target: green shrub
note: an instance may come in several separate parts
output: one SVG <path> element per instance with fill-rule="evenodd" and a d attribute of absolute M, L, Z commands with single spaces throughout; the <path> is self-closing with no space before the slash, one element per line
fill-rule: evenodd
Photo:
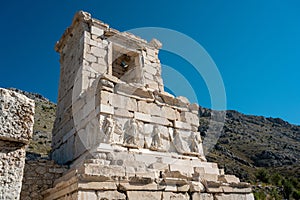
<path fill-rule="evenodd" d="M 279 191 L 274 188 L 272 188 L 270 192 L 270 197 L 271 195 L 272 199 L 277 200 L 281 200 L 282 198 L 280 194 L 278 193 Z"/>
<path fill-rule="evenodd" d="M 264 192 L 260 190 L 261 191 L 257 191 L 253 192 L 255 200 L 265 200 L 266 198 L 266 196 Z"/>
<path fill-rule="evenodd" d="M 272 184 L 280 187 L 282 186 L 283 178 L 280 174 L 276 173 L 274 174 L 270 177 L 270 179 Z"/>
<path fill-rule="evenodd" d="M 296 190 L 292 193 L 292 197 L 295 199 L 298 200 L 300 199 L 300 190 Z"/>
<path fill-rule="evenodd" d="M 270 177 L 269 172 L 265 169 L 262 169 L 258 170 L 256 174 L 256 178 L 265 183 L 269 183 L 270 181 Z"/>
<path fill-rule="evenodd" d="M 284 179 L 283 184 L 283 196 L 287 199 L 289 199 L 291 195 L 293 192 L 293 185 L 290 180 L 286 179 Z"/>

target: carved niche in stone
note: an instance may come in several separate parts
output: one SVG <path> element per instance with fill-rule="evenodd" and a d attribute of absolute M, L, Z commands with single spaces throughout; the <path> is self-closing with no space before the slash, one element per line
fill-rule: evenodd
<path fill-rule="evenodd" d="M 199 154 L 202 150 L 202 141 L 200 135 L 196 133 L 192 132 L 190 138 L 191 143 L 190 146 L 190 150 L 192 153 L 196 153 Z"/>
<path fill-rule="evenodd" d="M 152 136 L 152 140 L 150 148 L 152 150 L 161 150 L 162 146 L 162 140 L 160 131 L 157 125 L 156 124 L 153 128 Z"/>
<path fill-rule="evenodd" d="M 105 135 L 103 139 L 103 142 L 110 143 L 114 143 L 116 142 L 114 138 L 114 133 L 118 134 L 120 138 L 123 133 L 122 130 L 120 126 L 112 117 L 112 115 L 110 115 L 106 117 L 103 125 L 103 130 Z"/>
<path fill-rule="evenodd" d="M 191 151 L 190 150 L 188 143 L 184 140 L 183 139 L 181 136 L 180 131 L 179 131 L 176 129 L 174 129 L 173 134 L 173 143 L 175 147 L 176 150 L 180 153 L 185 154 Z"/>
<path fill-rule="evenodd" d="M 123 142 L 124 146 L 130 147 L 137 148 L 140 146 L 139 143 L 139 133 L 142 128 L 141 126 L 136 119 L 131 119 L 126 122 L 124 126 L 124 137 Z"/>

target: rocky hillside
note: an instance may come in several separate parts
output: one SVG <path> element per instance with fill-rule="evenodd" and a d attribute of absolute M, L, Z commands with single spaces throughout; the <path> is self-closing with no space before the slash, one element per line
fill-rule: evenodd
<path fill-rule="evenodd" d="M 239 176 L 242 180 L 249 181 L 255 180 L 255 175 L 257 170 L 262 167 L 268 169 L 276 171 L 284 175 L 300 177 L 300 126 L 293 125 L 278 118 L 267 118 L 260 116 L 245 115 L 235 111 L 227 111 L 224 127 L 219 139 L 214 149 L 208 154 L 207 159 L 210 161 L 217 162 L 221 168 L 225 168 L 226 172 Z M 200 111 L 200 130 L 201 134 L 204 138 L 211 133 L 208 130 L 209 123 L 214 123 L 211 119 L 211 110 L 202 108 Z"/>
<path fill-rule="evenodd" d="M 300 176 L 300 126 L 293 125 L 278 118 L 268 118 L 260 116 L 245 115 L 235 111 L 227 111 L 224 126 L 218 116 L 221 112 L 212 111 L 204 108 L 200 108 L 200 125 L 199 130 L 204 140 L 210 136 L 219 133 L 220 137 L 217 143 L 207 156 L 208 161 L 217 162 L 220 168 L 224 168 L 227 174 L 234 174 L 244 181 L 249 181 L 261 187 L 257 181 L 268 181 L 264 180 L 259 180 L 257 178 L 264 179 L 268 176 L 264 173 L 272 174 L 280 175 L 281 179 L 276 181 L 292 180 L 289 177 L 297 178 L 294 184 L 299 184 Z M 47 156 L 51 149 L 51 132 L 55 116 L 56 105 L 40 95 L 26 92 L 15 89 L 11 89 L 27 96 L 35 101 L 36 105 L 34 132 L 33 139 L 27 150 L 27 157 Z M 275 190 L 283 195 L 280 183 L 278 187 L 276 182 Z M 220 133 L 216 127 L 221 123 L 223 129 Z M 267 192 L 263 188 L 263 195 Z M 267 186 L 268 190 L 272 192 L 269 186 Z M 209 129 L 212 124 L 213 129 Z M 267 171 L 262 173 L 262 169 Z M 266 199 L 259 197 L 256 199 Z"/>

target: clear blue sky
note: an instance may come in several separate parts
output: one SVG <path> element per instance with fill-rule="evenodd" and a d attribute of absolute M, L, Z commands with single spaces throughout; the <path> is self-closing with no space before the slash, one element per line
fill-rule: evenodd
<path fill-rule="evenodd" d="M 236 110 L 248 114 L 278 117 L 295 124 L 300 124 L 300 1 L 282 0 L 271 0 L 267 1 L 251 0 L 187 1 L 133 1 L 129 0 L 123 1 L 75 0 L 69 1 L 63 0 L 37 1 L 11 0 L 1 2 L 1 46 L 0 50 L 1 60 L 0 87 L 15 87 L 23 90 L 40 93 L 56 103 L 59 74 L 59 56 L 54 50 L 54 44 L 60 37 L 65 29 L 69 26 L 76 11 L 83 10 L 90 12 L 92 16 L 101 20 L 122 31 L 134 28 L 151 26 L 169 28 L 186 34 L 194 39 L 202 45 L 214 60 L 223 78 L 227 97 L 227 108 Z M 179 68 L 188 65 L 185 61 L 166 52 L 162 52 L 160 56 L 163 63 Z M 199 80 L 199 92 L 198 99 L 201 106 L 210 107 L 210 101 L 208 93 L 204 83 Z"/>

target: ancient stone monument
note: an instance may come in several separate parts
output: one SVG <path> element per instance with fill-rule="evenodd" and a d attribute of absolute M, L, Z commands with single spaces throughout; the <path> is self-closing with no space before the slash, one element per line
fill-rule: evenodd
<path fill-rule="evenodd" d="M 56 51 L 60 53 L 61 72 L 60 78 L 57 113 L 53 131 L 52 150 L 52 159 L 60 164 L 69 165 L 70 169 L 60 178 L 55 181 L 54 187 L 43 192 L 44 199 L 86 199 L 90 200 L 103 199 L 126 199 L 130 200 L 141 199 L 157 200 L 166 199 L 206 199 L 210 200 L 237 199 L 254 200 L 249 183 L 241 183 L 235 176 L 225 174 L 218 167 L 216 163 L 207 162 L 204 155 L 201 138 L 198 131 L 199 122 L 198 113 L 199 106 L 195 104 L 190 104 L 185 97 L 175 97 L 164 91 L 163 81 L 161 77 L 161 66 L 157 55 L 162 44 L 156 38 L 149 42 L 129 33 L 119 32 L 101 21 L 91 18 L 91 14 L 84 12 L 78 12 L 75 16 L 72 24 L 65 32 L 60 40 L 56 45 Z"/>
<path fill-rule="evenodd" d="M 23 95 L 17 93 L 12 91 L 0 88 L 0 199 L 19 199 L 22 183 L 23 173 L 25 162 L 25 148 L 32 136 L 33 125 L 34 121 L 34 102 Z"/>

